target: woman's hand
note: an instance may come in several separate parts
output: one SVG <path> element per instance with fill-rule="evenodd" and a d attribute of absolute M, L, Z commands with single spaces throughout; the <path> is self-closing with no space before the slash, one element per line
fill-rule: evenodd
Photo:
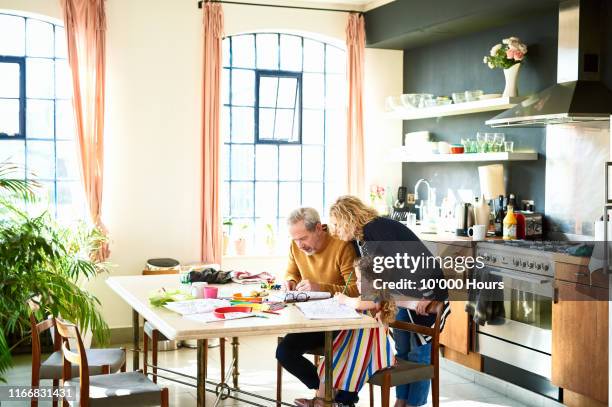
<path fill-rule="evenodd" d="M 415 308 L 416 313 L 419 315 L 428 315 L 427 309 L 428 307 L 432 302 L 432 300 L 422 299 L 420 299 Z"/>
<path fill-rule="evenodd" d="M 334 297 L 334 298 L 338 304 L 348 304 L 349 302 L 350 297 L 347 296 L 341 293 L 336 293 Z"/>

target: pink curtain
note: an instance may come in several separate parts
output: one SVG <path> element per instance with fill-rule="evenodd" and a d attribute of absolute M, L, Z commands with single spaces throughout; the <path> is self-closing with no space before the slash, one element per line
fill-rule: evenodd
<path fill-rule="evenodd" d="M 104 138 L 105 40 L 106 20 L 103 0 L 60 0 L 62 6 L 68 49 L 68 59 L 72 73 L 73 89 L 73 103 L 75 115 L 76 132 L 80 154 L 83 184 L 91 218 L 94 223 L 105 235 L 107 231 L 102 221 L 102 209 L 104 157 Z M 97 254 L 98 260 L 105 260 L 111 254 L 106 244 Z"/>
<path fill-rule="evenodd" d="M 360 197 L 364 197 L 364 146 L 363 123 L 363 85 L 365 41 L 365 26 L 364 19 L 361 14 L 351 13 L 349 16 L 346 31 L 347 55 L 348 96 L 347 129 L 347 161 L 348 193 Z"/>
<path fill-rule="evenodd" d="M 220 146 L 221 142 L 220 131 L 220 96 L 222 60 L 223 12 L 220 3 L 205 2 L 203 6 L 203 23 L 204 29 L 203 68 L 202 145 L 202 166 L 201 249 L 201 258 L 203 262 L 220 264 L 222 253 L 222 233 L 220 219 Z"/>

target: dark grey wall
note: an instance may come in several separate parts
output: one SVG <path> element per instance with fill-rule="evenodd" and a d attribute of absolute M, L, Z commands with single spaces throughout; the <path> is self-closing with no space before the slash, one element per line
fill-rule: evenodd
<path fill-rule="evenodd" d="M 449 95 L 453 92 L 479 88 L 486 93 L 502 93 L 504 85 L 503 71 L 497 69 L 492 70 L 482 63 L 483 56 L 488 54 L 490 47 L 510 36 L 518 36 L 529 46 L 528 57 L 522 66 L 519 78 L 519 95 L 525 95 L 539 91 L 556 83 L 556 67 L 558 15 L 556 10 L 499 28 L 492 29 L 415 49 L 404 50 L 404 93 L 432 93 L 436 95 Z M 503 129 L 493 130 L 483 123 L 499 112 L 488 112 L 478 114 L 409 121 L 404 121 L 404 133 L 422 130 L 429 130 L 436 140 L 458 143 L 462 137 L 474 138 L 478 131 L 497 131 L 505 133 L 507 139 L 515 142 L 515 149 L 525 149 L 537 151 L 540 155 L 539 161 L 506 163 L 507 191 L 516 194 L 518 199 L 532 199 L 536 201 L 536 209 L 541 212 L 544 208 L 545 152 L 545 129 Z M 476 193 L 480 192 L 477 166 L 484 163 L 456 163 L 448 164 L 404 163 L 402 167 L 402 183 L 411 191 L 419 178 L 429 179 L 437 189 L 438 205 L 448 188 L 455 190 L 469 188 Z"/>

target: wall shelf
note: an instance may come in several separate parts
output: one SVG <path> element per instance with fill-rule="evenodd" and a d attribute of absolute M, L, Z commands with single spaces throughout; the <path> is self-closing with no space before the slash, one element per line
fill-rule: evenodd
<path fill-rule="evenodd" d="M 459 115 L 463 115 L 490 111 L 505 110 L 513 107 L 525 99 L 525 97 L 500 97 L 502 98 L 488 99 L 447 105 L 422 108 L 416 108 L 412 109 L 406 108 L 395 110 L 389 113 L 390 117 L 406 120 L 414 120 Z"/>
<path fill-rule="evenodd" d="M 496 153 L 477 153 L 455 154 L 431 154 L 427 155 L 423 154 L 413 156 L 397 154 L 396 156 L 399 161 L 406 162 L 420 163 L 433 162 L 474 162 L 497 161 L 534 161 L 538 159 L 538 152 L 498 152 Z"/>

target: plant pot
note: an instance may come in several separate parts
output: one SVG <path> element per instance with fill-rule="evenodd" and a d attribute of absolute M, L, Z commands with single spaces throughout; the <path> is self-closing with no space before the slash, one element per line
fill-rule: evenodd
<path fill-rule="evenodd" d="M 237 238 L 234 243 L 235 247 L 235 254 L 238 255 L 245 255 L 246 253 L 246 239 L 242 238 Z"/>
<path fill-rule="evenodd" d="M 514 97 L 518 96 L 518 77 L 519 71 L 521 64 L 517 63 L 511 67 L 503 70 L 505 79 L 505 87 L 503 93 L 503 97 Z"/>

